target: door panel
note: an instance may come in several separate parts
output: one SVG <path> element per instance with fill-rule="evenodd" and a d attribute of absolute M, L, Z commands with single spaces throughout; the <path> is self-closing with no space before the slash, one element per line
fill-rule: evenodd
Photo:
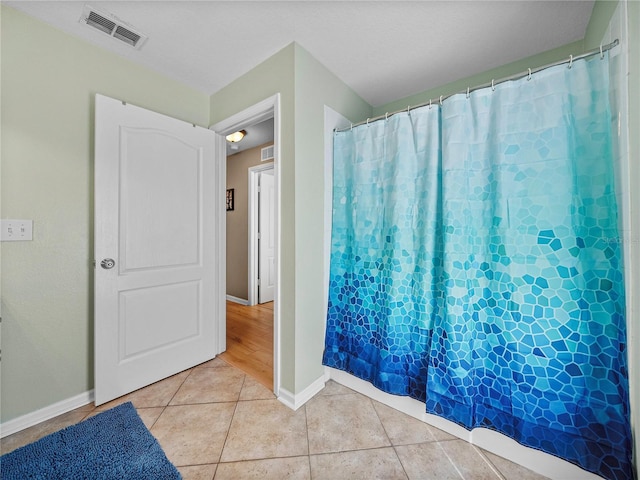
<path fill-rule="evenodd" d="M 119 296 L 119 314 L 120 318 L 119 333 L 119 362 L 132 359 L 156 349 L 174 347 L 179 348 L 179 344 L 187 341 L 197 336 L 200 331 L 199 321 L 200 291 L 200 282 L 189 282 L 179 284 L 167 285 L 129 290 L 121 292 Z M 176 322 L 175 318 L 180 318 L 180 322 Z"/>
<path fill-rule="evenodd" d="M 261 172 L 260 177 L 259 224 L 260 237 L 259 244 L 259 277 L 260 281 L 259 288 L 259 303 L 265 303 L 274 300 L 275 282 L 275 224 L 274 220 L 275 210 L 275 195 L 273 170 Z"/>
<path fill-rule="evenodd" d="M 96 95 L 95 181 L 95 401 L 98 405 L 213 358 L 217 352 L 218 277 L 216 254 L 216 202 L 221 198 L 215 172 L 215 150 L 216 134 L 212 131 L 112 99 Z M 108 258 L 114 261 L 114 268 L 102 268 L 101 261 Z"/>
<path fill-rule="evenodd" d="M 122 130 L 121 161 L 122 172 L 120 190 L 121 228 L 121 273 L 136 269 L 194 265 L 200 263 L 200 209 L 199 202 L 202 196 L 200 181 L 204 150 L 187 144 L 180 139 L 166 132 L 127 128 Z"/>

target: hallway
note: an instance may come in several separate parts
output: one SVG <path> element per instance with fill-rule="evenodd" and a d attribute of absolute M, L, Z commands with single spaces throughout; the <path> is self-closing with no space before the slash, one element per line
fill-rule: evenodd
<path fill-rule="evenodd" d="M 241 370 L 252 377 L 273 392 L 273 323 L 274 319 L 273 302 L 251 306 L 242 305 L 231 301 L 227 301 L 227 350 L 218 356 L 219 358 Z"/>

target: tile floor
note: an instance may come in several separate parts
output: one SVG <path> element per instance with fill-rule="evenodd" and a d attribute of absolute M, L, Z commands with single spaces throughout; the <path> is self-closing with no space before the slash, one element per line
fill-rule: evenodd
<path fill-rule="evenodd" d="M 96 408 L 91 404 L 2 439 L 1 448 L 4 453 L 126 401 L 133 403 L 142 419 L 186 480 L 291 479 L 500 479 L 539 480 L 545 478 L 518 465 L 484 451 L 332 381 L 303 407 L 294 412 L 279 402 L 271 392 L 251 377 L 220 359 L 208 362 Z"/>

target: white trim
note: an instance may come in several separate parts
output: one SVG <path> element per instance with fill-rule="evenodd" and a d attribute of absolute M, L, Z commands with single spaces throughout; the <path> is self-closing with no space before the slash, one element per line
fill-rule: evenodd
<path fill-rule="evenodd" d="M 223 136 L 233 132 L 243 126 L 260 122 L 269 118 L 274 118 L 274 174 L 276 199 L 275 218 L 276 253 L 275 257 L 276 281 L 274 295 L 274 382 L 273 391 L 278 397 L 281 383 L 281 344 L 280 340 L 281 332 L 280 298 L 281 266 L 281 174 L 280 170 L 281 140 L 280 94 L 278 93 L 226 119 L 211 126 L 210 128 Z M 226 155 L 223 155 L 224 166 L 220 166 L 225 175 L 219 180 L 226 183 Z M 221 262 L 226 260 L 226 243 L 225 248 L 219 255 Z M 226 314 L 220 317 L 220 323 L 226 327 Z M 223 229 L 222 234 L 226 235 L 226 230 Z M 226 192 L 226 187 L 221 191 Z"/>
<path fill-rule="evenodd" d="M 257 238 L 259 218 L 259 198 L 258 194 L 259 174 L 265 171 L 274 170 L 274 162 L 263 164 L 248 168 L 248 274 L 248 291 L 248 305 L 252 306 L 258 304 L 259 300 L 257 278 L 258 280 L 259 266 L 258 267 L 259 256 L 258 252 L 259 244 Z"/>
<path fill-rule="evenodd" d="M 325 367 L 330 378 L 336 382 L 437 428 L 479 447 L 525 467 L 551 479 L 566 480 L 601 480 L 601 478 L 555 456 L 521 445 L 507 436 L 494 431 L 482 428 L 477 428 L 470 431 L 452 422 L 438 416 L 426 413 L 424 403 L 411 398 L 388 394 L 376 388 L 370 383 L 343 371 L 331 368 Z"/>
<path fill-rule="evenodd" d="M 247 300 L 227 294 L 226 296 L 226 300 L 229 301 L 239 304 L 247 306 L 249 304 Z"/>
<path fill-rule="evenodd" d="M 275 120 L 275 114 L 277 109 L 279 114 L 280 94 L 278 93 L 259 102 L 209 127 L 211 129 L 223 136 L 238 130 L 249 124 L 256 124 L 273 117 L 274 119 L 274 147 L 279 141 L 279 124 Z"/>
<path fill-rule="evenodd" d="M 226 190 L 227 165 L 226 140 L 222 135 L 217 134 L 215 142 L 215 157 L 216 161 L 215 172 L 217 176 L 218 200 L 218 206 L 215 217 L 215 230 L 217 249 L 216 254 L 216 262 L 218 266 L 217 273 L 218 275 L 217 282 L 219 290 L 216 294 L 218 304 L 216 309 L 217 313 L 217 346 L 216 355 L 226 351 L 226 291 L 227 287 L 226 276 Z"/>
<path fill-rule="evenodd" d="M 295 405 L 295 395 L 290 392 L 287 390 L 281 387 L 277 399 L 282 403 L 288 407 L 293 410 L 296 410 Z"/>
<path fill-rule="evenodd" d="M 637 471 L 640 458 L 640 370 L 638 360 L 640 353 L 640 298 L 638 286 L 640 282 L 640 240 L 638 217 L 640 202 L 633 202 L 637 194 L 638 164 L 637 159 L 631 159 L 630 102 L 630 90 L 637 88 L 631 81 L 629 58 L 630 54 L 628 2 L 619 2 L 609 23 L 607 30 L 601 39 L 601 43 L 608 39 L 618 39 L 620 44 L 610 51 L 610 70 L 611 90 L 616 93 L 611 96 L 613 112 L 618 114 L 613 126 L 617 142 L 615 166 L 619 222 L 618 226 L 622 244 L 625 285 L 627 347 L 627 362 L 629 382 L 630 417 L 633 447 L 633 463 Z"/>
<path fill-rule="evenodd" d="M 6 422 L 0 425 L 0 439 L 20 431 L 78 408 L 91 403 L 94 401 L 94 391 L 91 390 L 56 403 Z"/>
<path fill-rule="evenodd" d="M 306 403 L 325 387 L 327 379 L 326 374 L 316 380 L 310 385 L 298 394 L 294 394 L 281 387 L 280 389 L 280 393 L 277 398 L 282 403 L 295 411 Z"/>

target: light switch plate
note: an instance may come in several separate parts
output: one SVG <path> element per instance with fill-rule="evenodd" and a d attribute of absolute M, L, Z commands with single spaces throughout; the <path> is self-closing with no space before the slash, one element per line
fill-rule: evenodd
<path fill-rule="evenodd" d="M 1 235 L 0 240 L 3 241 L 28 241 L 33 239 L 33 220 L 3 219 L 0 220 Z"/>

